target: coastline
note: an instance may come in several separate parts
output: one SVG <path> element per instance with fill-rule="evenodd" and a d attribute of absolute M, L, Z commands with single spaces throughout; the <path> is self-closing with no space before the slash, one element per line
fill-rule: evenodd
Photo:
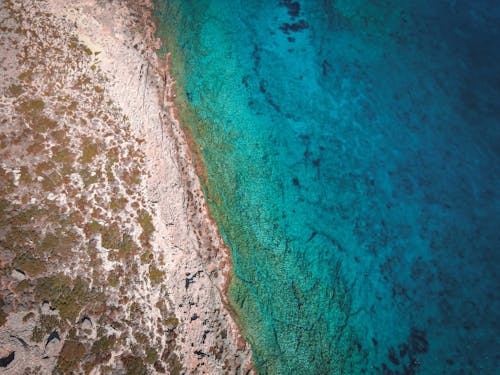
<path fill-rule="evenodd" d="M 228 290 L 231 282 L 232 265 L 231 252 L 229 247 L 224 241 L 220 232 L 219 226 L 206 200 L 200 179 L 206 184 L 208 180 L 206 167 L 202 158 L 196 150 L 197 146 L 194 136 L 189 128 L 181 126 L 178 110 L 174 102 L 175 95 L 175 80 L 171 74 L 170 63 L 167 55 L 164 63 L 166 67 L 163 72 L 167 77 L 167 94 L 164 102 L 169 112 L 164 118 L 166 123 L 176 128 L 171 134 L 176 140 L 176 147 L 180 146 L 178 150 L 178 160 L 183 166 L 184 183 L 187 190 L 191 189 L 193 195 L 187 198 L 192 214 L 191 219 L 193 228 L 201 226 L 196 235 L 201 244 L 203 249 L 213 249 L 216 253 L 216 265 L 212 263 L 208 265 L 207 269 L 211 275 L 211 280 L 214 281 L 222 299 L 224 306 L 228 311 L 231 317 L 228 319 L 237 337 L 236 342 L 237 348 L 245 353 L 247 357 L 244 363 L 243 374 L 252 374 L 256 373 L 252 363 L 251 348 L 244 338 L 237 323 L 237 315 L 229 300 Z M 209 263 L 213 260 L 211 254 L 201 251 L 198 255 Z"/>
<path fill-rule="evenodd" d="M 498 174 L 495 80 L 500 74 L 494 47 L 500 31 L 491 27 L 499 18 L 482 3 L 390 4 L 295 2 L 249 2 L 161 0 L 6 0 L 0 1 L 0 262 L 0 374 L 36 374 L 270 374 L 448 372 L 479 373 L 495 369 L 497 257 L 495 221 L 498 196 L 494 188 Z"/>
<path fill-rule="evenodd" d="M 192 185 L 194 181 L 196 194 L 192 199 L 188 199 L 193 215 L 193 227 L 197 227 L 200 219 L 203 221 L 203 228 L 197 232 L 197 237 L 201 242 L 203 248 L 208 249 L 212 248 L 216 249 L 218 266 L 212 265 L 208 267 L 209 272 L 216 281 L 217 288 L 221 296 L 224 306 L 229 312 L 237 337 L 237 346 L 239 350 L 244 350 L 248 354 L 244 374 L 255 374 L 256 370 L 252 362 L 252 355 L 250 346 L 243 336 L 241 329 L 238 323 L 238 316 L 229 299 L 229 290 L 232 279 L 233 265 L 230 247 L 226 244 L 220 231 L 219 225 L 205 197 L 205 193 L 200 182 L 200 178 L 204 185 L 208 184 L 207 170 L 203 158 L 197 151 L 197 143 L 189 126 L 182 127 L 178 110 L 174 102 L 175 95 L 175 80 L 170 74 L 170 65 L 167 54 L 166 72 L 171 83 L 168 89 L 169 94 L 166 102 L 170 110 L 170 116 L 165 122 L 173 121 L 176 126 L 176 130 L 179 131 L 176 145 L 181 145 L 182 155 L 179 159 L 192 174 L 188 172 L 185 182 L 186 189 L 193 189 Z M 199 256 L 209 262 L 211 261 L 211 255 L 200 251 Z"/>
<path fill-rule="evenodd" d="M 154 36 L 155 28 L 152 16 L 152 3 L 148 0 L 138 2 L 123 0 L 106 5 L 96 0 L 69 2 L 60 0 L 47 0 L 47 11 L 55 18 L 50 21 L 77 36 L 107 80 L 103 85 L 103 93 L 117 105 L 130 125 L 131 134 L 144 156 L 143 173 L 139 194 L 145 201 L 144 205 L 151 214 L 155 230 L 151 240 L 152 264 L 138 267 L 139 282 L 131 286 L 130 294 L 121 310 L 117 309 L 117 320 L 129 317 L 127 310 L 136 304 L 145 312 L 138 329 L 158 326 L 157 330 L 149 329 L 149 339 L 163 349 L 158 353 L 171 373 L 177 373 L 167 365 L 182 365 L 182 373 L 211 374 L 233 373 L 244 374 L 255 373 L 251 361 L 251 352 L 238 327 L 227 294 L 231 270 L 230 251 L 221 238 L 217 224 L 211 216 L 199 179 L 199 170 L 194 169 L 190 141 L 180 125 L 174 104 L 175 84 L 168 67 L 168 58 L 161 61 L 156 52 L 162 43 Z M 47 353 L 29 340 L 27 329 L 16 332 L 21 315 L 14 308 L 5 327 L 5 333 L 22 339 L 29 346 L 24 348 L 10 339 L 9 343 L 17 354 L 16 361 L 0 373 L 15 373 L 23 364 L 21 360 L 29 358 L 32 366 L 42 360 L 36 356 Z M 124 339 L 124 346 L 113 349 L 106 365 L 109 370 L 127 367 L 127 346 L 137 339 Z M 67 334 L 60 331 L 58 343 L 40 369 L 41 373 L 50 372 L 60 356 Z M 158 269 L 163 278 L 156 283 L 142 280 L 143 270 Z M 123 211 L 124 217 L 136 215 L 135 208 L 129 207 Z M 87 312 L 89 317 L 82 320 L 97 321 L 99 316 Z M 161 327 L 160 320 L 174 323 Z M 137 238 L 140 227 L 131 229 Z M 155 373 L 162 367 L 154 365 Z M 97 373 L 99 366 L 89 373 Z M 178 359 L 172 360 L 173 351 Z M 0 341 L 5 342 L 2 331 Z M 198 169 L 203 164 L 196 162 Z"/>
<path fill-rule="evenodd" d="M 152 76 L 149 85 L 151 90 L 155 89 L 160 105 L 160 124 L 162 135 L 161 143 L 165 142 L 163 131 L 166 129 L 170 138 L 174 142 L 168 146 L 176 148 L 174 158 L 181 175 L 183 189 L 187 196 L 185 202 L 187 206 L 184 213 L 187 217 L 189 231 L 193 233 L 196 238 L 196 255 L 201 259 L 211 285 L 215 287 L 220 295 L 223 306 L 227 311 L 222 313 L 217 319 L 224 319 L 228 325 L 229 331 L 226 344 L 232 348 L 227 351 L 235 353 L 234 363 L 224 369 L 224 373 L 235 373 L 249 374 L 254 373 L 249 345 L 243 337 L 234 319 L 234 313 L 228 300 L 228 291 L 232 264 L 230 250 L 221 237 L 217 223 L 211 213 L 199 180 L 206 172 L 203 162 L 195 150 L 195 141 L 180 124 L 179 117 L 174 101 L 176 80 L 172 77 L 168 53 L 162 60 L 157 53 L 161 45 L 161 41 L 155 37 L 155 27 L 152 15 L 153 6 L 150 0 L 144 0 L 143 4 L 128 0 L 128 6 L 132 9 L 136 6 L 138 12 L 143 12 L 141 16 L 141 26 L 147 25 L 143 37 L 149 51 L 144 53 L 145 61 L 158 70 L 153 70 L 156 76 Z M 164 189 L 167 178 L 162 179 L 166 171 L 151 167 L 151 181 L 156 190 Z M 155 147 L 163 148 L 165 152 L 170 153 L 169 147 L 162 144 L 158 145 L 158 129 L 153 127 L 148 141 Z M 199 372 L 199 358 L 191 362 L 186 360 L 188 370 Z M 158 207 L 158 211 L 163 211 L 170 202 L 166 202 L 162 207 Z M 203 306 L 204 309 L 217 310 L 216 306 Z M 186 358 L 186 353 L 181 349 L 180 354 Z M 157 247 L 163 247 L 160 240 Z M 186 346 L 184 350 L 188 351 L 190 347 Z M 159 236 L 163 236 L 161 228 Z M 208 289 L 207 294 L 212 293 Z"/>

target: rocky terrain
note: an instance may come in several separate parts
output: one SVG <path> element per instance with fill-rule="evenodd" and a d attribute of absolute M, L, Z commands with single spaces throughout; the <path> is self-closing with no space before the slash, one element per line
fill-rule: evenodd
<path fill-rule="evenodd" d="M 154 49 L 161 45 L 155 38 L 148 2 L 88 0 L 0 0 L 0 7 L 0 183 L 0 374 L 116 374 L 183 373 L 198 374 L 248 373 L 252 371 L 248 344 L 242 338 L 229 312 L 224 290 L 229 277 L 229 256 L 208 213 L 185 139 L 169 99 L 173 94 L 173 83 Z"/>

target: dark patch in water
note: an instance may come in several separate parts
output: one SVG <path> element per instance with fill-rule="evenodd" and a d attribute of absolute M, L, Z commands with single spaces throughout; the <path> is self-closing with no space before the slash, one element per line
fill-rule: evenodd
<path fill-rule="evenodd" d="M 315 232 L 314 230 L 312 233 L 306 242 L 306 243 L 311 241 L 317 234 L 316 230 Z"/>
<path fill-rule="evenodd" d="M 292 17 L 297 17 L 299 16 L 301 7 L 299 2 L 295 1 L 287 0 L 280 2 L 280 5 L 286 7 L 288 10 L 288 14 Z"/>
<path fill-rule="evenodd" d="M 344 252 L 344 248 L 343 247 L 336 239 L 332 239 L 331 242 L 331 243 L 338 251 L 343 252 Z"/>
<path fill-rule="evenodd" d="M 322 63 L 322 74 L 324 77 L 327 76 L 328 72 L 328 70 L 332 67 L 330 63 L 325 59 Z"/>
<path fill-rule="evenodd" d="M 249 86 L 248 81 L 250 77 L 249 75 L 245 75 L 242 79 L 242 84 L 243 82 L 244 86 L 248 88 Z"/>
<path fill-rule="evenodd" d="M 271 99 L 269 95 L 266 95 L 266 100 L 277 112 L 281 112 L 281 110 L 279 106 Z"/>
<path fill-rule="evenodd" d="M 425 332 L 414 327 L 412 327 L 407 343 L 402 343 L 397 346 L 397 351 L 393 347 L 389 348 L 387 357 L 391 365 L 397 367 L 397 369 L 391 369 L 388 364 L 382 363 L 381 368 L 377 368 L 378 371 L 385 375 L 415 375 L 420 364 L 416 357 L 420 354 L 425 354 L 428 350 L 428 343 L 425 337 Z"/>
<path fill-rule="evenodd" d="M 407 344 L 399 344 L 398 347 L 398 349 L 400 357 L 405 357 L 408 352 L 409 347 L 408 346 Z"/>
<path fill-rule="evenodd" d="M 425 332 L 421 330 L 415 329 L 417 328 L 412 328 L 411 331 L 410 340 L 410 344 L 411 350 L 412 352 L 420 354 L 425 353 L 428 351 L 429 346 L 428 342 L 425 337 Z"/>
<path fill-rule="evenodd" d="M 266 82 L 265 80 L 261 80 L 259 83 L 259 89 L 261 93 L 266 93 L 266 89 L 265 86 Z"/>
<path fill-rule="evenodd" d="M 256 72 L 258 69 L 260 65 L 261 58 L 260 57 L 260 48 L 256 45 L 254 45 L 254 48 L 252 52 L 252 58 L 254 62 L 254 65 L 253 70 Z"/>
<path fill-rule="evenodd" d="M 286 34 L 289 35 L 291 31 L 292 32 L 299 32 L 309 27 L 308 23 L 303 20 L 299 21 L 291 24 L 290 23 L 286 23 L 282 24 L 279 28 L 281 30 Z"/>
<path fill-rule="evenodd" d="M 389 349 L 388 358 L 390 361 L 391 362 L 396 365 L 399 365 L 400 363 L 399 359 L 398 359 L 395 351 L 392 347 Z"/>

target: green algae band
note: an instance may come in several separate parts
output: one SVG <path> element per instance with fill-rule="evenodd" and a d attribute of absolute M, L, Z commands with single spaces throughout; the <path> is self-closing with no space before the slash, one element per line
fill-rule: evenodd
<path fill-rule="evenodd" d="M 170 55 L 178 92 L 177 101 L 182 123 L 194 136 L 207 171 L 205 187 L 208 200 L 232 251 L 234 277 L 228 293 L 243 331 L 253 350 L 255 367 L 260 374 L 426 374 L 494 373 L 498 365 L 496 316 L 498 309 L 498 238 L 500 113 L 498 84 L 498 4 L 488 0 L 451 2 L 405 1 L 205 1 L 156 0 L 156 12 L 160 34 Z"/>

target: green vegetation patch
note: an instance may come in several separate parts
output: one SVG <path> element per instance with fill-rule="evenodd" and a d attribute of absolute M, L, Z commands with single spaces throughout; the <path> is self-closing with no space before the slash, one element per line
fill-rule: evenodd
<path fill-rule="evenodd" d="M 20 182 L 21 182 L 26 185 L 30 184 L 33 180 L 28 166 L 21 166 L 20 171 Z"/>
<path fill-rule="evenodd" d="M 110 208 L 114 211 L 120 211 L 125 209 L 128 202 L 128 200 L 124 197 L 117 198 L 119 199 L 112 198 L 110 202 Z"/>
<path fill-rule="evenodd" d="M 85 45 L 79 41 L 79 39 L 75 36 L 71 36 L 70 39 L 69 47 L 76 50 L 81 50 L 87 55 L 92 55 L 92 51 Z"/>
<path fill-rule="evenodd" d="M 1 327 L 6 323 L 7 317 L 8 316 L 3 310 L 4 303 L 3 299 L 0 299 L 0 327 Z"/>
<path fill-rule="evenodd" d="M 31 339 L 36 342 L 42 342 L 45 336 L 49 335 L 53 331 L 58 328 L 60 328 L 60 320 L 57 315 L 41 315 L 39 323 L 33 330 Z M 30 313 L 23 318 L 23 322 L 27 322 L 30 319 L 34 317 L 34 313 Z"/>
<path fill-rule="evenodd" d="M 146 375 L 147 373 L 147 368 L 142 358 L 132 355 L 122 355 L 121 360 L 125 368 L 126 372 L 127 375 Z"/>
<path fill-rule="evenodd" d="M 80 171 L 80 175 L 85 186 L 86 187 L 87 187 L 98 182 L 101 176 L 99 171 L 94 174 L 90 174 L 92 173 L 87 169 L 85 169 Z"/>
<path fill-rule="evenodd" d="M 109 149 L 107 153 L 107 159 L 110 165 L 114 165 L 113 164 L 118 162 L 120 158 L 119 155 L 120 154 L 119 149 L 118 147 L 114 147 L 110 149 Z"/>
<path fill-rule="evenodd" d="M 29 288 L 32 286 L 29 280 L 27 279 L 25 279 L 21 281 L 16 285 L 16 292 L 20 293 Z"/>
<path fill-rule="evenodd" d="M 67 130 L 63 129 L 59 129 L 51 132 L 50 135 L 55 141 L 59 146 L 66 147 L 69 145 L 69 139 L 67 136 Z"/>
<path fill-rule="evenodd" d="M 140 258 L 142 263 L 147 264 L 145 263 L 149 263 L 154 260 L 154 257 L 151 251 L 148 250 L 142 254 Z"/>
<path fill-rule="evenodd" d="M 123 181 L 129 186 L 141 184 L 141 173 L 139 169 L 133 169 L 129 172 L 125 171 L 122 176 Z"/>
<path fill-rule="evenodd" d="M 136 243 L 132 237 L 128 234 L 124 233 L 122 234 L 116 222 L 111 225 L 112 226 L 101 227 L 101 236 L 102 246 L 105 248 L 118 250 L 118 253 L 115 255 L 119 258 L 127 258 L 132 257 L 137 254 L 139 249 Z"/>
<path fill-rule="evenodd" d="M 109 286 L 113 287 L 114 288 L 118 287 L 120 283 L 120 276 L 112 272 L 111 272 L 108 277 L 108 282 Z"/>
<path fill-rule="evenodd" d="M 145 211 L 141 211 L 139 214 L 138 220 L 141 227 L 143 231 L 140 237 L 141 241 L 145 242 L 145 243 L 149 242 L 150 239 L 155 229 L 152 223 L 152 219 L 150 215 Z"/>
<path fill-rule="evenodd" d="M 13 174 L 0 167 L 0 193 L 6 195 L 12 193 L 14 189 L 13 178 Z"/>
<path fill-rule="evenodd" d="M 18 112 L 24 113 L 33 114 L 40 112 L 45 108 L 45 104 L 43 100 L 39 99 L 32 99 L 34 100 L 30 100 L 22 102 L 17 108 Z"/>
<path fill-rule="evenodd" d="M 41 327 L 37 326 L 33 329 L 32 333 L 31 340 L 37 343 L 43 342 L 42 341 L 44 337 L 44 333 Z"/>
<path fill-rule="evenodd" d="M 131 236 L 127 234 L 123 234 L 122 238 L 118 246 L 120 258 L 126 258 L 134 256 L 138 251 L 138 247 L 137 245 Z"/>
<path fill-rule="evenodd" d="M 16 225 L 22 225 L 17 220 L 17 216 L 9 219 L 5 218 L 5 222 L 14 226 L 11 231 L 5 235 L 0 242 L 0 245 L 6 249 L 14 251 L 16 253 L 22 250 L 26 242 L 26 239 L 24 235 L 24 230 Z"/>
<path fill-rule="evenodd" d="M 63 179 L 61 175 L 57 171 L 53 171 L 52 173 L 48 175 L 46 174 L 44 175 L 41 183 L 44 190 L 44 191 L 51 192 L 56 190 L 62 185 Z"/>
<path fill-rule="evenodd" d="M 62 373 L 67 374 L 77 369 L 81 360 L 84 356 L 86 351 L 85 346 L 81 343 L 71 339 L 65 341 L 57 362 L 57 367 Z"/>
<path fill-rule="evenodd" d="M 47 233 L 40 246 L 39 250 L 44 253 L 50 253 L 51 255 L 55 255 L 59 257 L 64 258 L 68 257 L 72 252 L 80 243 L 80 237 L 76 232 L 60 230 L 58 230 L 54 233 L 51 232 Z"/>
<path fill-rule="evenodd" d="M 71 49 L 72 48 L 74 49 L 78 47 L 79 43 L 79 41 L 77 37 L 73 35 L 70 37 L 70 41 L 69 45 Z"/>
<path fill-rule="evenodd" d="M 12 84 L 8 87 L 7 92 L 7 94 L 12 97 L 16 97 L 19 96 L 24 93 L 24 89 L 22 85 Z"/>
<path fill-rule="evenodd" d="M 23 81 L 29 84 L 32 82 L 33 78 L 33 72 L 31 71 L 25 71 L 27 72 L 20 73 L 18 77 L 19 79 L 19 80 Z"/>
<path fill-rule="evenodd" d="M 92 51 L 86 46 L 82 44 L 81 47 L 86 54 L 90 56 L 91 54 L 92 56 Z"/>
<path fill-rule="evenodd" d="M 36 131 L 40 132 L 44 132 L 50 130 L 55 129 L 58 125 L 57 121 L 51 119 L 43 116 L 37 116 L 32 119 L 31 123 L 31 127 Z"/>
<path fill-rule="evenodd" d="M 145 351 L 146 355 L 146 357 L 145 362 L 149 364 L 154 364 L 158 359 L 158 354 L 156 350 L 152 347 L 147 347 Z"/>
<path fill-rule="evenodd" d="M 165 326 L 169 329 L 174 329 L 179 325 L 179 321 L 175 315 L 172 315 L 170 316 L 164 320 L 164 322 Z"/>
<path fill-rule="evenodd" d="M 91 352 L 95 357 L 96 362 L 101 363 L 107 362 L 111 357 L 111 351 L 114 346 L 116 342 L 116 337 L 113 335 L 109 336 L 104 336 L 95 341 L 91 348 Z"/>
<path fill-rule="evenodd" d="M 7 208 L 10 206 L 10 202 L 8 200 L 4 199 L 0 199 L 0 214 L 1 216 L 5 215 L 6 209 Z"/>
<path fill-rule="evenodd" d="M 40 318 L 40 324 L 43 331 L 48 334 L 52 332 L 55 329 L 60 327 L 60 322 L 61 324 L 59 317 L 56 315 L 41 315 Z"/>
<path fill-rule="evenodd" d="M 137 302 L 133 302 L 130 306 L 129 308 L 130 312 L 130 319 L 133 320 L 139 319 L 142 314 L 142 311 L 139 304 Z"/>
<path fill-rule="evenodd" d="M 36 281 L 35 292 L 36 298 L 40 301 L 46 301 L 59 310 L 60 314 L 63 319 L 68 319 L 73 322 L 75 321 L 83 307 L 89 303 L 94 297 L 89 289 L 87 281 L 79 277 L 74 280 L 63 274 L 57 274 L 57 275 L 41 278 Z"/>
<path fill-rule="evenodd" d="M 41 175 L 45 172 L 49 171 L 55 168 L 57 166 L 51 161 L 45 161 L 37 164 L 35 168 L 35 171 L 37 175 Z"/>
<path fill-rule="evenodd" d="M 119 247 L 119 243 L 121 239 L 121 235 L 120 230 L 117 224 L 113 223 L 111 226 L 101 227 L 101 238 L 103 247 L 109 249 L 116 249 Z"/>
<path fill-rule="evenodd" d="M 97 221 L 93 220 L 90 222 L 85 224 L 83 229 L 85 234 L 88 238 L 92 238 L 96 236 L 95 235 L 101 232 L 101 226 Z"/>
<path fill-rule="evenodd" d="M 81 147 L 82 156 L 80 160 L 82 163 L 86 163 L 87 164 L 92 162 L 94 158 L 98 155 L 99 151 L 99 145 L 91 140 L 92 139 L 87 137 L 83 139 Z"/>
<path fill-rule="evenodd" d="M 46 272 L 46 267 L 45 262 L 35 257 L 30 253 L 24 253 L 22 254 L 18 254 L 14 259 L 13 263 L 13 267 L 31 276 L 36 276 L 45 272 Z"/>
<path fill-rule="evenodd" d="M 54 162 L 68 164 L 72 164 L 75 160 L 75 154 L 72 152 L 67 148 L 62 147 L 58 146 L 54 146 L 52 149 L 52 159 Z"/>
<path fill-rule="evenodd" d="M 149 270 L 149 274 L 152 285 L 157 285 L 161 283 L 163 279 L 164 275 L 164 273 L 153 265 L 150 265 Z"/>

